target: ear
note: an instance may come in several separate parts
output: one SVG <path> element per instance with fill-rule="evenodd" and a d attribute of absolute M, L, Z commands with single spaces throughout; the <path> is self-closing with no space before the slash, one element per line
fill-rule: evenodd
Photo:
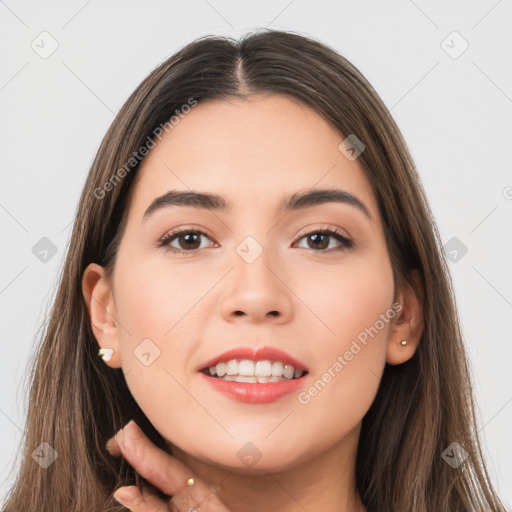
<path fill-rule="evenodd" d="M 98 264 L 92 263 L 85 270 L 82 279 L 82 291 L 87 307 L 93 333 L 99 345 L 102 356 L 106 364 L 113 368 L 119 368 L 121 364 L 119 337 L 119 329 L 111 285 L 107 278 L 105 269 Z M 113 350 L 112 354 L 109 350 Z"/>
<path fill-rule="evenodd" d="M 403 306 L 392 321 L 389 336 L 386 354 L 386 362 L 392 365 L 397 365 L 405 362 L 413 356 L 417 348 L 423 332 L 423 316 L 422 307 L 423 293 L 420 275 L 417 270 L 413 270 L 410 275 L 416 284 L 416 291 L 409 283 L 405 283 L 402 288 L 397 294 L 396 302 Z M 401 340 L 407 340 L 406 346 L 401 344 Z"/>

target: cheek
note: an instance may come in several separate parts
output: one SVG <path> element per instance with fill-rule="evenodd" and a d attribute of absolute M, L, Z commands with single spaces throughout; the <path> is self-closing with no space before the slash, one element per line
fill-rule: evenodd
<path fill-rule="evenodd" d="M 392 305 L 394 291 L 392 269 L 386 257 L 369 262 L 359 259 L 352 265 L 343 265 L 331 268 L 328 276 L 317 272 L 315 276 L 315 291 L 309 290 L 305 301 L 316 315 L 311 321 L 319 326 L 313 351 L 314 361 L 309 384 L 297 398 L 304 409 L 303 414 L 312 433 L 322 427 L 327 437 L 341 435 L 340 427 L 346 434 L 360 421 L 374 400 L 385 364 L 386 346 L 391 320 L 396 315 Z M 326 410 L 329 418 L 326 422 Z M 302 293 L 306 296 L 305 288 Z"/>
<path fill-rule="evenodd" d="M 198 329 L 196 310 L 199 301 L 211 287 L 211 280 L 206 276 L 202 279 L 201 269 L 183 269 L 178 266 L 170 267 L 164 260 L 146 259 L 141 258 L 139 261 L 123 262 L 119 264 L 116 287 L 116 308 L 119 318 L 124 321 L 125 329 L 130 332 L 130 343 L 135 344 L 145 338 L 151 338 L 158 346 L 176 349 L 186 344 L 188 338 L 187 333 Z"/>
<path fill-rule="evenodd" d="M 193 308 L 211 285 L 200 280 L 194 280 L 191 273 L 175 272 L 171 275 L 168 269 L 161 268 L 158 264 L 123 260 L 119 259 L 116 271 L 115 293 L 116 311 L 122 327 L 120 331 L 120 346 L 123 370 L 128 387 L 135 400 L 154 425 L 169 425 L 171 421 L 179 424 L 193 413 L 194 403 L 182 387 L 188 385 L 184 378 L 193 356 L 194 340 L 206 319 L 198 314 L 200 308 Z"/>
<path fill-rule="evenodd" d="M 371 327 L 392 306 L 394 291 L 392 270 L 386 253 L 377 252 L 366 257 L 354 256 L 334 265 L 326 265 L 323 269 L 318 266 L 306 272 L 314 279 L 298 279 L 293 287 L 301 301 L 310 309 L 304 315 L 308 314 L 311 319 L 310 324 L 317 332 L 315 347 L 328 352 L 341 350 L 367 328 Z M 379 323 L 381 334 L 386 334 L 389 326 L 389 321 L 384 327 Z"/>
<path fill-rule="evenodd" d="M 348 349 L 351 341 L 357 340 L 363 343 L 367 340 L 365 334 L 376 341 L 373 345 L 382 344 L 387 335 L 390 323 L 379 321 L 392 305 L 393 297 L 393 279 L 390 269 L 388 273 L 385 268 L 378 269 L 377 267 L 366 266 L 360 270 L 345 271 L 338 281 L 338 286 L 331 285 L 330 300 L 326 302 L 326 312 L 333 330 L 332 343 L 328 344 L 333 348 L 342 349 Z M 377 327 L 378 333 L 374 331 L 373 327 Z M 369 342 L 367 347 L 371 348 Z M 339 340 L 339 344 L 334 340 Z"/>

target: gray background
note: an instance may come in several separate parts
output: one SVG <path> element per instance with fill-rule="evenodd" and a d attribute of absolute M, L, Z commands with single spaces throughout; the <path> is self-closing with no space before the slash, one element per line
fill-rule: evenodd
<path fill-rule="evenodd" d="M 512 295 L 512 152 L 512 3 L 507 0 L 450 2 L 403 1 L 313 2 L 291 0 L 244 3 L 225 0 L 200 0 L 184 2 L 99 1 L 23 2 L 0 0 L 1 63 L 0 68 L 0 222 L 2 243 L 0 273 L 1 348 L 0 379 L 3 392 L 0 396 L 0 497 L 5 494 L 21 438 L 27 404 L 26 389 L 22 387 L 38 331 L 55 290 L 57 273 L 62 264 L 77 202 L 87 172 L 104 133 L 128 95 L 153 68 L 186 43 L 205 33 L 238 36 L 253 28 L 264 27 L 297 31 L 317 38 L 338 50 L 363 72 L 391 110 L 408 143 L 417 164 L 443 238 L 453 259 L 450 263 L 476 390 L 480 431 L 492 476 L 502 497 L 512 504 L 512 338 L 511 331 Z M 45 237 L 55 246 L 56 254 L 40 252 L 48 243 Z"/>

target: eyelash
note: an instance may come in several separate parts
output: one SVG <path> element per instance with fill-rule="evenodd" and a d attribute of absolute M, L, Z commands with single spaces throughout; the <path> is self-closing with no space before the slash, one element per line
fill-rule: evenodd
<path fill-rule="evenodd" d="M 169 232 L 162 237 L 158 243 L 158 247 L 165 247 L 166 250 L 176 253 L 191 255 L 198 251 L 199 249 L 184 250 L 178 249 L 169 245 L 172 240 L 177 238 L 182 235 L 187 234 L 191 234 L 204 235 L 209 238 L 207 234 L 199 230 L 184 228 L 179 228 Z M 320 228 L 322 229 L 313 230 L 303 234 L 299 237 L 299 241 L 308 236 L 316 234 L 325 235 L 336 238 L 341 243 L 341 247 L 336 248 L 334 252 L 348 250 L 354 248 L 354 242 L 345 236 L 339 229 L 333 228 Z M 321 250 L 309 249 L 314 252 L 325 253 L 332 252 L 333 248 L 329 250 L 325 249 Z"/>

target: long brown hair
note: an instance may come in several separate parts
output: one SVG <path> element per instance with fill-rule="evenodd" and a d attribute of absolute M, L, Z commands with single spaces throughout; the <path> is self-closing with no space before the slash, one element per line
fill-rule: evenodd
<path fill-rule="evenodd" d="M 478 440 L 469 371 L 450 277 L 439 234 L 419 177 L 403 137 L 385 105 L 356 67 L 329 47 L 313 39 L 290 32 L 264 30 L 252 32 L 239 41 L 211 35 L 193 41 L 155 69 L 130 96 L 107 131 L 90 170 L 80 200 L 66 260 L 51 314 L 29 376 L 31 384 L 26 430 L 19 472 L 4 507 L 8 512 L 29 511 L 52 512 L 76 512 L 123 509 L 110 496 L 119 485 L 141 485 L 144 481 L 124 460 L 111 457 L 105 450 L 105 442 L 132 417 L 156 445 L 165 449 L 164 441 L 142 412 L 129 391 L 121 369 L 110 369 L 98 356 L 98 345 L 93 335 L 80 284 L 85 267 L 93 261 L 112 268 L 126 218 L 127 202 L 138 167 L 132 156 L 156 137 L 157 126 L 170 128 L 169 118 L 192 100 L 199 102 L 211 99 L 244 98 L 255 93 L 268 92 L 289 95 L 312 108 L 340 133 L 340 140 L 352 133 L 367 146 L 359 159 L 372 186 L 382 218 L 396 285 L 416 285 L 410 274 L 414 268 L 420 275 L 424 328 L 419 346 L 411 360 L 396 366 L 386 365 L 376 398 L 363 420 L 356 462 L 357 488 L 369 512 L 426 512 L 487 510 L 495 512 L 505 510 L 491 485 Z M 45 441 L 59 456 L 47 469 L 36 463 L 31 453 Z M 463 462 L 454 469 L 442 454 L 449 448 Z"/>

